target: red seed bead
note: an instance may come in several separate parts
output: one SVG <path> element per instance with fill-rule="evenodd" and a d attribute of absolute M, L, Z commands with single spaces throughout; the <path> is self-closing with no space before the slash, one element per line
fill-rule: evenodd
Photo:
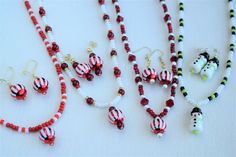
<path fill-rule="evenodd" d="M 113 5 L 116 1 L 117 3 L 117 0 L 112 0 Z"/>
<path fill-rule="evenodd" d="M 171 99 L 170 99 L 166 101 L 166 106 L 170 107 L 170 108 L 174 106 L 174 101 Z"/>
<path fill-rule="evenodd" d="M 169 35 L 169 38 L 168 36 L 169 41 L 174 40 L 175 40 L 175 37 L 173 35 Z"/>
<path fill-rule="evenodd" d="M 122 97 L 125 93 L 125 90 L 122 88 L 121 87 L 118 91 L 118 95 L 119 93 Z"/>
<path fill-rule="evenodd" d="M 149 102 L 150 101 L 146 98 L 142 98 L 140 102 L 143 106 L 147 105 Z"/>
<path fill-rule="evenodd" d="M 80 88 L 80 82 L 78 80 L 74 79 L 71 80 L 73 86 L 77 89 Z"/>
<path fill-rule="evenodd" d="M 59 46 L 55 43 L 52 44 L 52 49 L 53 51 L 58 52 L 59 48 Z"/>
<path fill-rule="evenodd" d="M 168 32 L 171 33 L 173 32 L 172 24 L 170 23 L 169 22 L 167 28 L 168 26 Z"/>
<path fill-rule="evenodd" d="M 115 7 L 116 13 L 119 13 L 120 11 L 120 7 L 116 5 Z"/>
<path fill-rule="evenodd" d="M 121 40 L 123 41 L 123 42 L 128 40 L 128 37 L 126 36 L 122 36 Z"/>
<path fill-rule="evenodd" d="M 94 103 L 94 99 L 90 97 L 89 96 L 86 100 L 86 103 L 89 105 L 93 105 Z"/>
<path fill-rule="evenodd" d="M 170 59 L 171 62 L 177 62 L 178 58 L 176 56 L 172 56 Z"/>
<path fill-rule="evenodd" d="M 171 18 L 169 14 L 166 14 L 164 17 L 164 21 L 167 22 L 169 20 L 171 20 Z"/>
<path fill-rule="evenodd" d="M 114 74 L 116 78 L 120 77 L 121 73 L 120 69 L 118 67 L 114 67 Z"/>

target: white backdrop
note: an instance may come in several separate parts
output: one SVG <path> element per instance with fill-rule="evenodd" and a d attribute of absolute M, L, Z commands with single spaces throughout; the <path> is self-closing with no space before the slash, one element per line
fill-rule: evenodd
<path fill-rule="evenodd" d="M 140 106 L 131 66 L 127 60 L 127 56 L 122 49 L 117 26 L 113 17 L 114 11 L 109 1 L 109 7 L 112 13 L 112 20 L 115 30 L 121 67 L 127 93 L 119 106 L 123 111 L 126 117 L 124 131 L 119 131 L 107 122 L 107 111 L 97 109 L 87 106 L 68 82 L 68 102 L 63 117 L 53 127 L 56 131 L 57 139 L 54 147 L 49 147 L 41 143 L 38 139 L 38 134 L 23 135 L 11 131 L 1 126 L 0 131 L 0 157 L 7 157 L 21 156 L 26 157 L 53 156 L 58 157 L 81 156 L 128 156 L 197 157 L 201 156 L 208 157 L 231 157 L 236 156 L 236 128 L 235 117 L 236 113 L 235 82 L 236 78 L 235 65 L 233 67 L 233 74 L 225 90 L 219 99 L 203 108 L 205 132 L 198 136 L 193 136 L 188 130 L 190 119 L 189 115 L 191 108 L 178 92 L 175 106 L 166 119 L 167 127 L 164 137 L 160 139 L 151 133 L 149 127 L 150 118 Z M 0 92 L 0 117 L 18 124 L 30 126 L 37 124 L 51 117 L 57 108 L 59 91 L 58 84 L 54 69 L 45 49 L 32 24 L 21 0 L 0 0 L 0 55 L 0 77 L 8 66 L 14 66 L 17 72 L 16 82 L 24 83 L 28 88 L 29 94 L 27 100 L 23 102 L 17 102 L 10 97 L 6 86 L 1 85 Z M 186 12 L 185 58 L 184 71 L 188 88 L 192 95 L 197 98 L 202 98 L 214 90 L 218 84 L 224 69 L 224 64 L 229 36 L 228 29 L 228 16 L 226 0 L 186 0 L 185 8 Z M 97 99 L 105 101 L 110 100 L 115 94 L 116 85 L 112 75 L 111 62 L 108 51 L 109 45 L 105 35 L 105 28 L 101 18 L 101 11 L 96 0 L 45 0 L 45 6 L 48 11 L 48 17 L 52 24 L 56 36 L 63 52 L 71 53 L 82 62 L 87 61 L 86 48 L 90 40 L 98 42 L 97 54 L 105 60 L 104 75 L 100 78 L 95 78 L 93 82 L 81 81 L 83 88 Z M 163 22 L 162 8 L 155 0 L 120 0 L 127 27 L 127 31 L 132 48 L 136 49 L 143 46 L 148 46 L 152 48 L 158 48 L 168 52 L 166 27 Z M 195 48 L 218 48 L 220 52 L 220 68 L 212 80 L 208 82 L 202 82 L 198 76 L 193 77 L 189 75 L 187 67 L 196 55 Z M 20 72 L 29 59 L 36 59 L 39 63 L 38 74 L 47 78 L 50 82 L 50 89 L 47 96 L 39 96 L 31 89 L 31 78 L 22 76 Z M 168 95 L 166 91 L 158 86 L 145 85 L 146 92 L 151 101 L 151 105 L 158 111 L 163 108 L 164 102 Z M 167 0 L 170 12 L 173 16 L 173 22 L 176 27 L 178 18 L 177 1 Z M 138 62 L 144 66 L 144 53 L 139 53 Z M 35 6 L 35 0 L 31 3 Z M 170 56 L 166 55 L 166 59 Z"/>

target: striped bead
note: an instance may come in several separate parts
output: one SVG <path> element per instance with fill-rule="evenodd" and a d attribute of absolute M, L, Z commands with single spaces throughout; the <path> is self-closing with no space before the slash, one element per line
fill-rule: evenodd
<path fill-rule="evenodd" d="M 172 82 L 173 76 L 171 72 L 167 70 L 163 70 L 159 73 L 158 78 L 159 84 L 163 86 L 165 88 L 167 88 L 169 84 L 170 85 Z"/>
<path fill-rule="evenodd" d="M 122 111 L 118 109 L 113 106 L 109 108 L 108 118 L 109 118 L 110 123 L 111 123 L 117 126 L 118 129 L 122 130 L 124 127 L 124 122 L 123 124 L 124 118 Z"/>
<path fill-rule="evenodd" d="M 18 84 L 14 85 L 11 85 L 10 88 L 11 92 L 11 96 L 15 98 L 17 100 L 24 100 L 26 98 L 27 92 L 27 91 L 24 85 Z"/>
<path fill-rule="evenodd" d="M 49 127 L 45 127 L 40 130 L 40 134 L 39 138 L 44 144 L 48 144 L 48 145 L 52 146 L 54 145 L 55 137 L 55 131 Z"/>
<path fill-rule="evenodd" d="M 89 65 L 92 70 L 94 70 L 96 75 L 98 76 L 102 75 L 102 70 L 101 70 L 103 66 L 103 62 L 101 58 L 98 56 L 92 53 L 91 52 L 89 59 Z"/>
<path fill-rule="evenodd" d="M 164 134 L 166 126 L 165 121 L 161 118 L 158 116 L 157 117 L 153 119 L 153 120 L 150 124 L 150 125 L 152 132 L 160 137 Z"/>
<path fill-rule="evenodd" d="M 73 65 L 73 67 L 75 71 L 80 78 L 85 78 L 89 81 L 91 81 L 93 79 L 93 75 L 91 74 L 91 70 L 90 66 L 86 63 L 80 63 L 74 62 Z"/>
<path fill-rule="evenodd" d="M 143 80 L 148 83 L 151 83 L 152 84 L 156 82 L 157 78 L 157 73 L 155 69 L 153 68 L 148 68 L 144 70 L 142 74 Z"/>
<path fill-rule="evenodd" d="M 33 89 L 39 93 L 45 95 L 47 92 L 49 83 L 45 78 L 41 77 L 40 78 L 38 77 L 34 79 L 33 85 Z"/>

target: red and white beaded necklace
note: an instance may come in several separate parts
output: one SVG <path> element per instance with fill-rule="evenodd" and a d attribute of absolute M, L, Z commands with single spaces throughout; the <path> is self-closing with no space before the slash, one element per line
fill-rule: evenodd
<path fill-rule="evenodd" d="M 178 79 L 177 75 L 176 66 L 177 59 L 175 49 L 175 39 L 172 28 L 171 16 L 168 12 L 168 9 L 165 0 L 160 0 L 160 2 L 164 12 L 164 20 L 167 25 L 169 35 L 168 40 L 169 38 L 171 56 L 170 60 L 172 64 L 173 81 L 172 82 L 171 87 L 171 91 L 169 99 L 166 102 L 165 108 L 158 114 L 154 112 L 154 110 L 148 105 L 149 101 L 146 97 L 144 93 L 143 85 L 142 80 L 137 62 L 136 63 L 136 58 L 135 54 L 133 54 L 129 45 L 128 39 L 124 22 L 124 16 L 121 15 L 121 8 L 119 4 L 118 0 L 112 0 L 112 4 L 114 5 L 117 16 L 116 20 L 117 22 L 120 26 L 120 32 L 122 36 L 121 40 L 122 40 L 124 48 L 128 55 L 128 60 L 132 63 L 134 72 L 135 74 L 135 81 L 138 87 L 139 94 L 141 99 L 140 103 L 152 118 L 154 118 L 152 122 L 151 121 L 150 126 L 154 134 L 157 134 L 158 136 L 162 136 L 165 130 L 166 126 L 165 122 L 163 119 L 168 113 L 170 109 L 170 108 L 174 106 L 174 101 L 176 89 L 178 83 Z M 105 4 L 105 0 L 98 0 L 98 2 L 101 7 L 103 14 L 105 23 L 108 18 L 109 20 L 109 16 L 107 12 Z"/>
<path fill-rule="evenodd" d="M 45 29 L 46 35 L 48 36 L 49 40 L 45 41 L 52 45 L 52 48 L 55 53 L 55 58 L 59 60 L 61 63 L 61 67 L 64 71 L 70 78 L 73 86 L 77 91 L 79 95 L 83 98 L 88 105 L 94 106 L 100 108 L 108 108 L 108 117 L 110 122 L 118 127 L 118 129 L 123 129 L 124 127 L 124 123 L 123 125 L 124 118 L 123 114 L 121 110 L 115 107 L 116 106 L 118 105 L 122 97 L 124 96 L 125 92 L 123 83 L 121 77 L 121 71 L 118 64 L 116 46 L 114 39 L 114 34 L 111 28 L 111 24 L 108 20 L 107 23 L 107 27 L 108 31 L 107 36 L 110 42 L 111 52 L 110 54 L 112 59 L 113 65 L 114 75 L 116 79 L 117 83 L 119 87 L 116 94 L 115 98 L 112 101 L 108 102 L 100 102 L 96 101 L 90 96 L 81 88 L 80 83 L 76 78 L 69 68 L 69 67 L 65 60 L 65 55 L 61 52 L 59 47 L 54 37 L 52 32 L 52 28 L 48 22 L 47 15 L 46 17 L 46 12 L 43 6 L 42 0 L 38 0 L 39 8 L 39 14 L 42 19 Z"/>
<path fill-rule="evenodd" d="M 47 49 L 48 53 L 51 58 L 56 70 L 59 79 L 61 90 L 61 100 L 59 104 L 59 107 L 57 111 L 54 115 L 53 117 L 46 121 L 34 126 L 20 126 L 1 118 L 0 119 L 0 125 L 5 126 L 5 127 L 17 132 L 24 133 L 33 133 L 41 131 L 40 132 L 40 139 L 46 144 L 52 145 L 54 144 L 55 136 L 55 132 L 49 127 L 51 126 L 62 116 L 67 99 L 67 95 L 66 88 L 65 80 L 59 63 L 56 58 L 51 46 L 50 46 L 46 36 L 39 25 L 33 13 L 30 5 L 28 1 L 25 1 L 25 5 L 28 11 L 32 21 L 39 34 L 41 38 L 44 42 L 47 47 Z"/>

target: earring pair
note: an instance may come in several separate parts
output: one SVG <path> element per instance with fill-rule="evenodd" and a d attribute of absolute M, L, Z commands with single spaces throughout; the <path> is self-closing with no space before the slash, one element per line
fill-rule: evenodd
<path fill-rule="evenodd" d="M 143 71 L 142 76 L 144 81 L 147 83 L 153 84 L 157 82 L 163 87 L 166 88 L 171 84 L 173 77 L 172 73 L 168 70 L 167 71 L 166 65 L 163 59 L 163 55 L 164 53 L 160 50 L 158 49 L 152 50 L 148 47 L 143 47 L 133 52 L 138 52 L 142 50 L 146 49 L 150 52 L 146 55 L 145 59 L 146 61 L 146 67 Z M 157 52 L 161 53 L 161 55 L 159 57 L 160 66 L 162 70 L 158 73 L 156 69 L 152 67 L 152 56 Z"/>
<path fill-rule="evenodd" d="M 97 47 L 97 43 L 95 42 L 90 42 L 89 48 L 87 48 L 87 51 L 89 55 L 89 58 L 88 63 L 80 63 L 75 60 L 77 59 L 71 58 L 73 57 L 69 54 L 68 54 L 65 56 L 64 57 L 65 60 L 71 63 L 72 66 L 78 76 L 78 77 L 86 79 L 89 81 L 92 81 L 94 77 L 94 74 L 93 76 L 92 71 L 94 71 L 95 75 L 100 76 L 102 75 L 103 60 L 98 56 L 95 54 L 93 49 Z"/>
<path fill-rule="evenodd" d="M 27 91 L 26 87 L 22 84 L 17 83 L 15 84 L 12 83 L 14 79 L 15 75 L 15 71 L 13 67 L 8 67 L 8 68 L 6 71 L 5 78 L 2 78 L 0 79 L 0 83 L 4 83 L 8 85 L 11 93 L 11 96 L 17 100 L 25 100 L 27 95 Z M 37 77 L 35 74 L 35 72 L 37 68 L 38 63 L 34 60 L 31 60 L 26 66 L 22 73 L 25 75 L 29 74 L 32 76 L 33 80 L 33 89 L 39 93 L 44 95 L 47 93 L 48 89 L 49 83 L 45 78 L 41 77 Z M 33 64 L 33 68 L 31 73 L 30 71 L 29 73 L 28 68 L 30 64 Z"/>
<path fill-rule="evenodd" d="M 218 68 L 219 66 L 219 60 L 217 56 L 218 51 L 216 50 L 218 49 L 214 49 L 215 56 L 211 58 L 210 59 L 209 49 L 199 49 L 200 52 L 198 56 L 192 63 L 190 67 L 190 72 L 192 75 L 195 74 L 200 74 L 202 80 L 209 80 L 211 79 Z"/>

